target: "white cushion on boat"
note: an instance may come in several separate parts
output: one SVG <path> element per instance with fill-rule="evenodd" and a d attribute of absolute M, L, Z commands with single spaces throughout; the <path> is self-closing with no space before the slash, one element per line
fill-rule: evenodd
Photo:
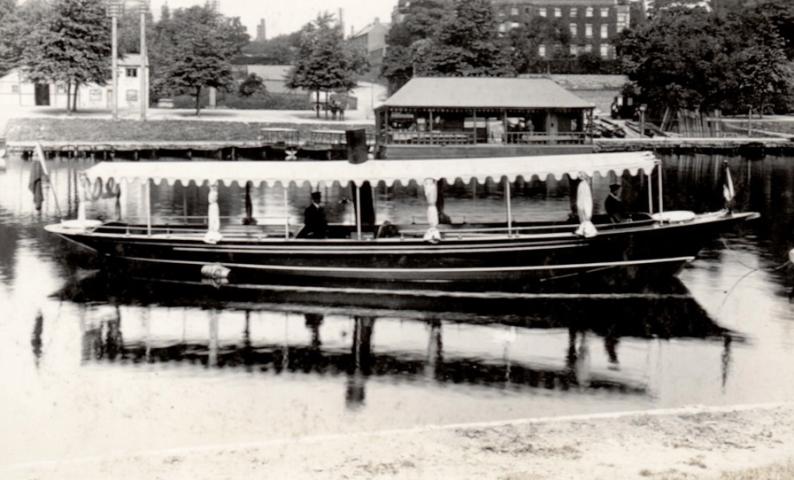
<path fill-rule="evenodd" d="M 660 213 L 656 213 L 652 215 L 652 218 L 657 221 L 667 223 L 674 223 L 690 221 L 694 219 L 696 215 L 691 211 L 679 210 L 677 211 L 667 211 Z"/>
<path fill-rule="evenodd" d="M 62 228 L 70 230 L 83 231 L 95 228 L 103 224 L 98 220 L 87 220 L 63 220 L 61 223 Z"/>

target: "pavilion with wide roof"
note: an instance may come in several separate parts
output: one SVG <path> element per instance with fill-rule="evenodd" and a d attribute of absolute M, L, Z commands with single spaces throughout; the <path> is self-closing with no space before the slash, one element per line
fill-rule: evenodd
<path fill-rule="evenodd" d="M 471 144 L 535 145 L 552 144 L 583 144 L 591 141 L 590 128 L 594 106 L 549 79 L 539 78 L 443 77 L 418 77 L 411 80 L 376 109 L 376 127 L 379 143 L 383 145 L 394 144 L 452 145 Z"/>

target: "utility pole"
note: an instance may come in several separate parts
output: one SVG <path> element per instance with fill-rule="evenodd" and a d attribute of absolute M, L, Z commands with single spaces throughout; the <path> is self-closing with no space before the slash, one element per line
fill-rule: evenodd
<path fill-rule="evenodd" d="M 111 18 L 112 28 L 112 36 L 111 40 L 112 44 L 112 115 L 113 120 L 118 120 L 118 57 L 117 38 L 118 18 L 123 12 L 124 5 L 122 0 L 110 0 L 107 5 L 107 15 Z"/>
<path fill-rule="evenodd" d="M 139 0 L 140 16 L 140 56 L 141 60 L 140 77 L 140 90 L 139 94 L 140 112 L 140 117 L 141 121 L 145 121 L 148 104 L 148 56 L 146 46 L 146 13 L 148 9 L 148 0 Z"/>

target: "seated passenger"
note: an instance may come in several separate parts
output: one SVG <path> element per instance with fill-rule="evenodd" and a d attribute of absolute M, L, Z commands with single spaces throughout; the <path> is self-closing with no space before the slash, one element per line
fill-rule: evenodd
<path fill-rule="evenodd" d="M 604 204 L 607 215 L 612 223 L 619 223 L 627 219 L 625 207 L 620 196 L 621 185 L 617 184 L 613 184 L 609 186 L 610 192 L 606 199 Z"/>
<path fill-rule="evenodd" d="M 302 238 L 325 238 L 327 233 L 327 222 L 324 210 L 320 203 L 321 201 L 321 193 L 317 191 L 311 194 L 312 203 L 304 211 L 304 226 L 297 237 Z"/>
<path fill-rule="evenodd" d="M 398 227 L 388 221 L 384 221 L 382 225 L 378 229 L 376 234 L 376 238 L 392 238 L 397 237 L 400 235 Z"/>

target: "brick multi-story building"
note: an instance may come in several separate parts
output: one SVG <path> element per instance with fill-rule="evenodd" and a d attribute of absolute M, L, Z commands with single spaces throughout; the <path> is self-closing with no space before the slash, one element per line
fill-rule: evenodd
<path fill-rule="evenodd" d="M 569 29 L 571 36 L 570 53 L 576 55 L 586 52 L 591 52 L 606 59 L 615 59 L 615 53 L 611 41 L 622 30 L 629 27 L 630 17 L 628 1 L 620 0 L 493 0 L 495 12 L 500 32 L 506 33 L 510 30 L 530 21 L 534 17 L 538 16 L 560 21 Z M 560 45 L 539 45 L 538 54 L 543 57 L 551 55 L 552 51 Z"/>
<path fill-rule="evenodd" d="M 630 0 L 492 0 L 499 30 L 502 34 L 529 22 L 533 17 L 540 16 L 561 21 L 569 30 L 571 34 L 570 53 L 574 55 L 587 52 L 591 52 L 606 59 L 615 59 L 615 52 L 611 42 L 617 34 L 630 25 Z M 402 21 L 407 10 L 416 0 L 398 0 L 392 15 L 393 22 L 398 23 Z M 549 56 L 558 45 L 540 45 L 538 54 L 544 57 Z"/>

